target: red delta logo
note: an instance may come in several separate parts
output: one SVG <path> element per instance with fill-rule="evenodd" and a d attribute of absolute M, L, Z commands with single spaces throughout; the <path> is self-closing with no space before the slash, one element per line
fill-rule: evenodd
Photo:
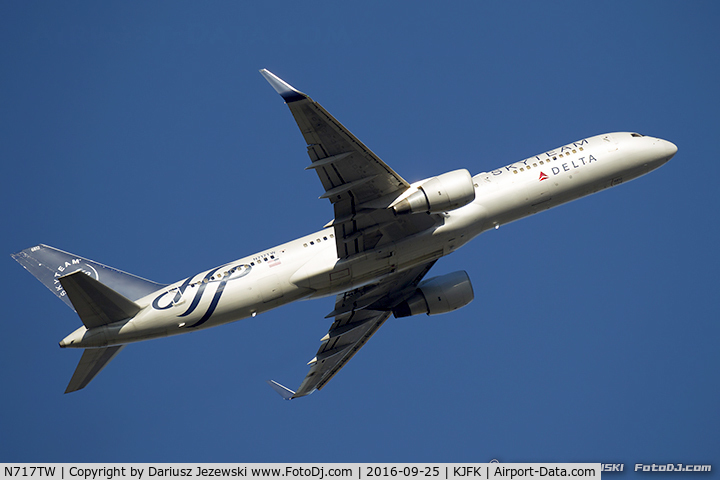
<path fill-rule="evenodd" d="M 542 181 L 547 179 L 548 177 L 549 179 L 548 175 L 547 175 L 542 172 L 540 172 L 539 181 Z"/>

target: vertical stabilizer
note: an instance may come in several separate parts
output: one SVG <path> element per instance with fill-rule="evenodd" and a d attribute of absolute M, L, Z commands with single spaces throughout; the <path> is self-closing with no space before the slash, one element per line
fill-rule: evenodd
<path fill-rule="evenodd" d="M 41 244 L 16 253 L 11 256 L 70 307 L 74 308 L 59 278 L 77 271 L 81 271 L 133 302 L 165 286 L 130 274 L 61 250 Z"/>

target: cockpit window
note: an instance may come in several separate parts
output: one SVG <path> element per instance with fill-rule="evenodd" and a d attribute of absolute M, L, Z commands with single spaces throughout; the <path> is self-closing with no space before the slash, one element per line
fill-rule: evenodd
<path fill-rule="evenodd" d="M 642 137 L 644 136 L 638 133 L 631 133 L 631 136 L 634 137 Z"/>

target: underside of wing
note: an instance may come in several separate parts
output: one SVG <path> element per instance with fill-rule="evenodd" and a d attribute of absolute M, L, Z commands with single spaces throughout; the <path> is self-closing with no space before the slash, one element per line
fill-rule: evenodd
<path fill-rule="evenodd" d="M 309 362 L 310 370 L 296 392 L 275 382 L 270 385 L 287 400 L 307 395 L 316 390 L 322 389 L 372 336 L 390 316 L 393 308 L 411 296 L 415 291 L 419 283 L 435 262 L 430 263 L 399 273 L 391 275 L 383 281 L 347 292 L 336 297 L 335 309 L 331 314 L 335 319 L 327 334 L 321 339 L 322 343 L 314 358 Z"/>
<path fill-rule="evenodd" d="M 410 188 L 409 184 L 367 147 L 320 105 L 267 70 L 261 70 L 262 74 L 287 103 L 305 139 L 311 163 L 307 168 L 315 170 L 325 190 L 321 198 L 328 198 L 334 207 L 334 219 L 331 223 L 335 230 L 338 258 L 344 258 L 371 249 L 431 227 L 439 221 L 435 215 L 426 214 L 406 216 L 397 216 L 389 207 Z"/>
<path fill-rule="evenodd" d="M 304 396 L 323 388 L 332 378 L 357 352 L 372 336 L 389 317 L 391 312 L 376 311 L 364 309 L 341 316 L 332 326 L 337 328 L 331 328 L 317 354 L 309 363 L 311 367 L 306 377 L 292 398 Z"/>

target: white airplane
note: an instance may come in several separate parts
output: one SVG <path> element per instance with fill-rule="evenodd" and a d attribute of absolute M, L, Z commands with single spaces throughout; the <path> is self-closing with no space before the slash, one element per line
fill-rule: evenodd
<path fill-rule="evenodd" d="M 65 393 L 82 389 L 129 343 L 195 331 L 247 318 L 301 299 L 336 295 L 335 309 L 326 316 L 334 319 L 296 392 L 273 381 L 268 382 L 285 399 L 301 397 L 323 388 L 392 314 L 396 317 L 449 312 L 467 305 L 475 297 L 467 272 L 461 271 L 423 280 L 436 261 L 485 231 L 636 178 L 658 168 L 673 157 L 678 147 L 667 141 L 634 133 L 611 133 L 586 138 L 473 177 L 465 168 L 409 184 L 317 103 L 267 70 L 259 71 L 287 103 L 307 143 L 311 169 L 317 172 L 335 216 L 322 230 L 192 276 L 169 285 L 156 283 L 45 245 L 33 246 L 12 256 L 78 314 L 83 325 L 60 342 L 60 347 L 85 349 Z"/>

